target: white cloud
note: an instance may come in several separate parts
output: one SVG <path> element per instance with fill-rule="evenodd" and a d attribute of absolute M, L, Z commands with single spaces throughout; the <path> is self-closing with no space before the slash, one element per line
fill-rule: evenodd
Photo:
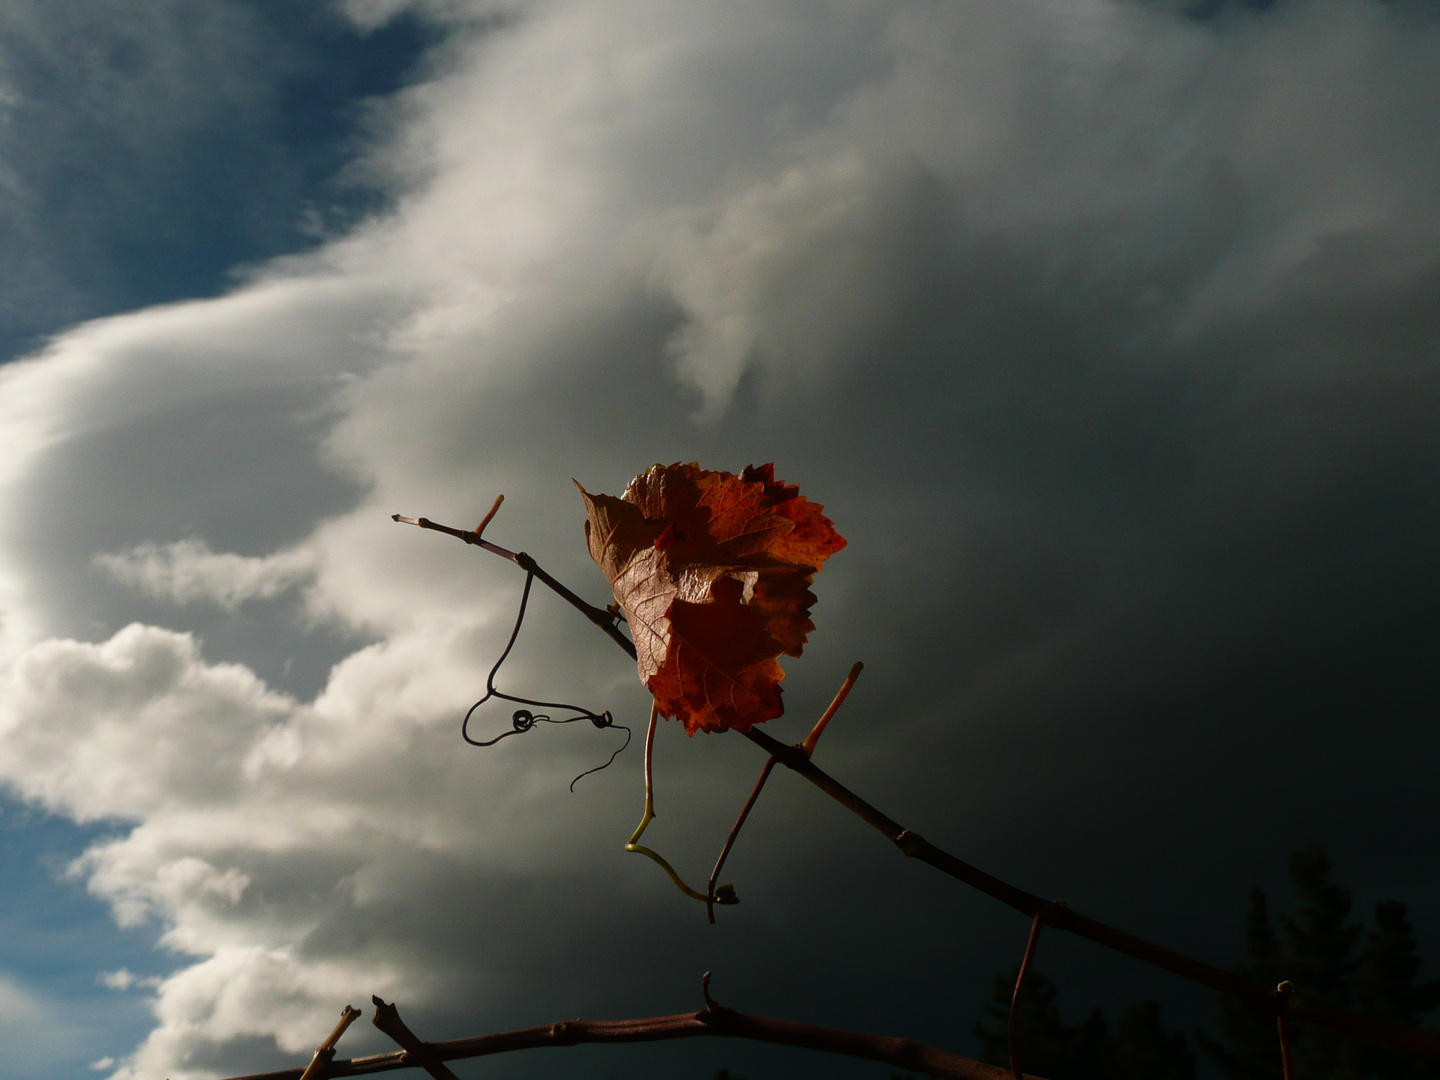
<path fill-rule="evenodd" d="M 97 976 L 97 983 L 109 989 L 125 992 L 133 987 L 157 987 L 163 982 L 160 978 L 152 976 L 146 977 L 137 975 L 125 968 L 120 968 L 112 971 L 102 972 Z M 99 1068 L 105 1068 L 109 1066 L 91 1066 Z"/>
<path fill-rule="evenodd" d="M 208 1068 L 188 1069 L 180 1064 L 206 1048 L 253 1036 L 273 1037 L 281 1049 L 302 1059 L 319 1040 L 315 1033 L 334 1025 L 332 1002 L 356 997 L 357 988 L 375 986 L 379 992 L 391 992 L 396 979 L 374 965 L 314 961 L 295 956 L 290 950 L 253 947 L 223 947 L 203 961 L 163 983 L 155 1009 L 159 1025 L 146 1043 L 113 1074 L 116 1079 L 168 1074 L 178 1079 L 213 1075 Z"/>
<path fill-rule="evenodd" d="M 240 763 L 257 736 L 295 708 L 293 702 L 266 689 L 248 670 L 236 665 L 205 666 L 193 638 L 135 623 L 100 645 L 69 641 L 46 641 L 26 653 L 9 669 L 0 711 L 1 757 L 5 773 L 24 796 L 81 821 L 142 817 L 179 801 L 200 804 L 230 802 L 240 781 Z"/>
<path fill-rule="evenodd" d="M 800 706 L 821 700 L 855 656 L 879 653 L 877 701 L 920 695 L 917 724 L 962 700 L 978 719 L 1029 717 L 1127 666 L 1099 653 L 1150 640 L 1116 581 L 1148 534 L 1098 530 L 1064 467 L 1091 452 L 1132 460 L 1094 434 L 1145 428 L 1121 400 L 1135 349 L 1156 369 L 1192 362 L 1176 347 L 1306 293 L 1326 243 L 1403 233 L 1425 256 L 1366 281 L 1382 292 L 1414 282 L 1440 226 L 1433 144 L 1397 109 L 1378 123 L 1363 103 L 1411 94 L 1379 73 L 1435 57 L 1435 31 L 1338 3 L 1303 4 L 1210 27 L 1143 4 L 994 1 L 967 5 L 541 4 L 484 38 L 457 30 L 429 81 L 390 103 L 390 133 L 365 163 L 402 192 L 397 208 L 315 254 L 265 266 L 232 295 L 83 325 L 0 373 L 0 779 L 26 799 L 76 820 L 113 826 L 74 866 L 125 926 L 152 922 L 183 966 L 156 986 L 155 1029 L 115 1075 L 130 1079 L 242 1073 L 257 1038 L 300 1056 L 324 1035 L 340 1005 L 376 992 L 478 1016 L 552 1018 L 532 979 L 572 963 L 610 979 L 605 950 L 625 940 L 662 968 L 701 950 L 655 946 L 653 876 L 619 858 L 635 793 L 609 773 L 566 802 L 565 783 L 615 745 L 582 725 L 514 738 L 492 753 L 460 753 L 455 727 L 508 633 L 520 583 L 512 568 L 446 539 L 391 524 L 392 511 L 472 525 L 499 491 L 508 499 L 489 535 L 532 553 L 597 599 L 569 476 L 608 491 L 654 460 L 699 457 L 719 467 L 780 457 L 782 474 L 831 506 L 853 546 L 821 580 L 816 643 L 787 691 Z M 645 716 L 632 675 L 582 623 L 539 598 L 501 685 Z M 278 691 L 216 643 L 240 638 L 266 661 L 292 645 L 283 605 L 246 604 L 302 586 L 307 616 L 361 637 L 314 697 Z M 704 740 L 667 746 L 675 843 L 722 834 L 732 809 L 717 759 L 746 772 L 745 746 Z M 945 754 L 886 737 L 901 723 L 877 707 L 853 734 L 855 761 L 935 770 Z M 1079 581 L 1050 607 L 975 568 L 1022 564 L 1041 581 Z M 781 837 L 753 862 L 837 858 L 821 825 L 804 840 Z M 180 604 L 162 627 L 134 622 L 134 590 Z M 781 895 L 760 919 L 818 934 L 825 928 Z M 1391 401 L 1382 362 L 1335 361 L 1379 378 L 1376 400 Z M 379 23 L 399 5 L 355 2 L 357 17 Z M 1326 89 L 1315 105 L 1295 85 Z"/>
<path fill-rule="evenodd" d="M 213 553 L 203 541 L 191 538 L 162 546 L 151 542 L 142 543 L 127 552 L 97 554 L 93 562 L 122 584 L 156 597 L 182 604 L 207 600 L 233 611 L 245 600 L 272 598 L 302 582 L 313 573 L 313 560 L 307 551 L 287 551 L 264 557 L 249 557 L 231 553 Z"/>

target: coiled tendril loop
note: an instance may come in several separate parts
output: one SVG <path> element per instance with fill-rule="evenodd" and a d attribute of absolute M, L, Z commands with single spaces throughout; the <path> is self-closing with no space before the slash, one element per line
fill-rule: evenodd
<path fill-rule="evenodd" d="M 631 731 L 627 726 L 616 723 L 609 710 L 597 713 L 576 705 L 523 698 L 495 689 L 495 677 L 514 646 L 523 623 L 535 574 L 527 572 L 516 620 L 507 644 L 487 676 L 486 693 L 469 708 L 462 723 L 462 737 L 466 743 L 478 747 L 491 747 L 510 736 L 530 731 L 538 724 L 569 724 L 586 718 L 598 729 L 614 728 L 625 732 L 625 742 L 601 765 L 581 773 L 570 784 L 571 792 L 580 778 L 607 768 L 627 748 L 631 738 Z M 494 698 L 540 709 L 562 710 L 572 714 L 556 718 L 548 713 L 537 713 L 528 708 L 515 709 L 511 719 L 511 728 L 487 740 L 477 740 L 469 735 L 468 726 L 477 709 Z"/>

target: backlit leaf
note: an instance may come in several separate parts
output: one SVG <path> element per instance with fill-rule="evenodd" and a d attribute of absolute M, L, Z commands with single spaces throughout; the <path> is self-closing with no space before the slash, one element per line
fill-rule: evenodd
<path fill-rule="evenodd" d="M 678 464 L 654 467 L 632 480 L 622 498 L 581 491 L 587 508 L 586 535 L 590 553 L 610 582 L 636 642 L 638 674 L 657 700 L 662 715 L 682 719 L 688 732 L 740 730 L 782 714 L 780 654 L 799 656 L 813 624 L 808 616 L 815 597 L 808 587 L 823 561 L 846 544 L 819 506 L 800 496 L 797 488 L 774 480 L 773 466 L 747 467 L 740 476 Z"/>

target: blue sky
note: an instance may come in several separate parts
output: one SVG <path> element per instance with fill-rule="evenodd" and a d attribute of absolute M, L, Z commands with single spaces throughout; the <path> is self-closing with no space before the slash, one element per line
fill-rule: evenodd
<path fill-rule="evenodd" d="M 221 0 L 105 5 L 36 0 L 0 13 L 0 890 L 0 1000 L 30 1049 L 8 1075 L 196 1080 L 300 1063 L 343 1006 L 382 993 L 434 1039 L 547 1021 L 685 1011 L 711 968 L 720 1000 L 755 1012 L 914 1036 L 963 1051 L 993 976 L 1019 958 L 1024 920 L 910 866 L 797 783 L 774 781 L 730 863 L 742 901 L 713 928 L 646 863 L 621 852 L 639 810 L 639 755 L 565 790 L 611 743 L 583 724 L 466 750 L 457 726 L 509 631 L 520 582 L 509 565 L 389 521 L 394 511 L 468 525 L 505 493 L 492 534 L 603 603 L 572 481 L 615 494 L 652 462 L 765 463 L 825 507 L 849 542 L 817 578 L 816 632 L 790 672 L 777 737 L 797 740 L 856 658 L 867 670 L 820 752 L 826 766 L 925 836 L 1020 885 L 1219 964 L 1235 960 L 1248 887 L 1283 891 L 1285 857 L 1306 843 L 1326 844 L 1362 915 L 1384 895 L 1407 900 L 1428 954 L 1440 947 L 1436 733 L 1440 512 L 1440 22 L 1427 4 L 1300 0 L 1194 8 L 1129 0 L 984 0 L 953 4 L 388 0 L 302 5 Z M 657 845 L 690 875 L 706 867 L 759 766 L 748 743 L 661 729 Z M 638 729 L 647 707 L 632 667 L 553 598 L 538 596 L 504 681 L 518 693 L 606 707 Z M 485 1075 L 609 1076 L 648 1069 L 702 1076 L 878 1075 L 827 1060 L 694 1045 L 488 1062 Z M 1152 995 L 1186 1029 L 1207 1020 L 1207 997 L 1054 934 L 1042 954 L 1071 1015 Z M 345 1054 L 381 1048 L 367 1024 L 346 1037 Z"/>
<path fill-rule="evenodd" d="M 233 285 L 236 269 L 276 255 L 305 250 L 381 203 L 384 190 L 345 170 L 365 135 L 370 103 L 419 76 L 418 65 L 437 34 L 428 23 L 405 13 L 374 28 L 361 28 L 330 5 L 261 3 L 121 5 L 104 10 L 80 3 L 17 6 L 4 28 L 7 90 L 11 96 L 4 132 L 16 193 L 6 212 L 7 280 L 31 283 L 37 291 L 0 309 L 0 351 L 14 357 L 47 335 L 81 320 L 172 300 L 212 296 Z"/>

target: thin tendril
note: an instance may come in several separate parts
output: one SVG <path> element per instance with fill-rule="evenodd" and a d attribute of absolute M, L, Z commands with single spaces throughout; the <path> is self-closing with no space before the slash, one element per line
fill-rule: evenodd
<path fill-rule="evenodd" d="M 526 732 L 542 723 L 557 725 L 569 724 L 584 719 L 590 720 L 597 729 L 614 728 L 625 731 L 626 739 L 620 748 L 613 752 L 605 764 L 582 772 L 570 784 L 571 793 L 579 779 L 608 767 L 630 742 L 631 732 L 627 726 L 616 724 L 611 713 L 607 710 L 597 714 L 580 706 L 525 698 L 508 694 L 495 688 L 496 675 L 514 647 L 525 616 L 534 575 L 528 571 L 515 623 L 504 649 L 487 676 L 485 695 L 469 708 L 462 723 L 462 739 L 470 745 L 483 748 L 493 746 L 509 736 Z M 515 710 L 512 716 L 512 727 L 491 739 L 477 740 L 469 735 L 468 726 L 476 710 L 493 699 L 500 699 L 520 705 L 546 709 L 566 710 L 575 714 L 557 718 L 525 708 Z"/>
<path fill-rule="evenodd" d="M 626 733 L 625 741 L 620 748 L 616 749 L 605 763 L 581 773 L 572 780 L 568 787 L 573 794 L 577 781 L 586 776 L 604 769 L 613 763 L 616 757 L 627 748 L 631 739 L 631 730 L 628 726 L 613 724 L 611 726 Z"/>

